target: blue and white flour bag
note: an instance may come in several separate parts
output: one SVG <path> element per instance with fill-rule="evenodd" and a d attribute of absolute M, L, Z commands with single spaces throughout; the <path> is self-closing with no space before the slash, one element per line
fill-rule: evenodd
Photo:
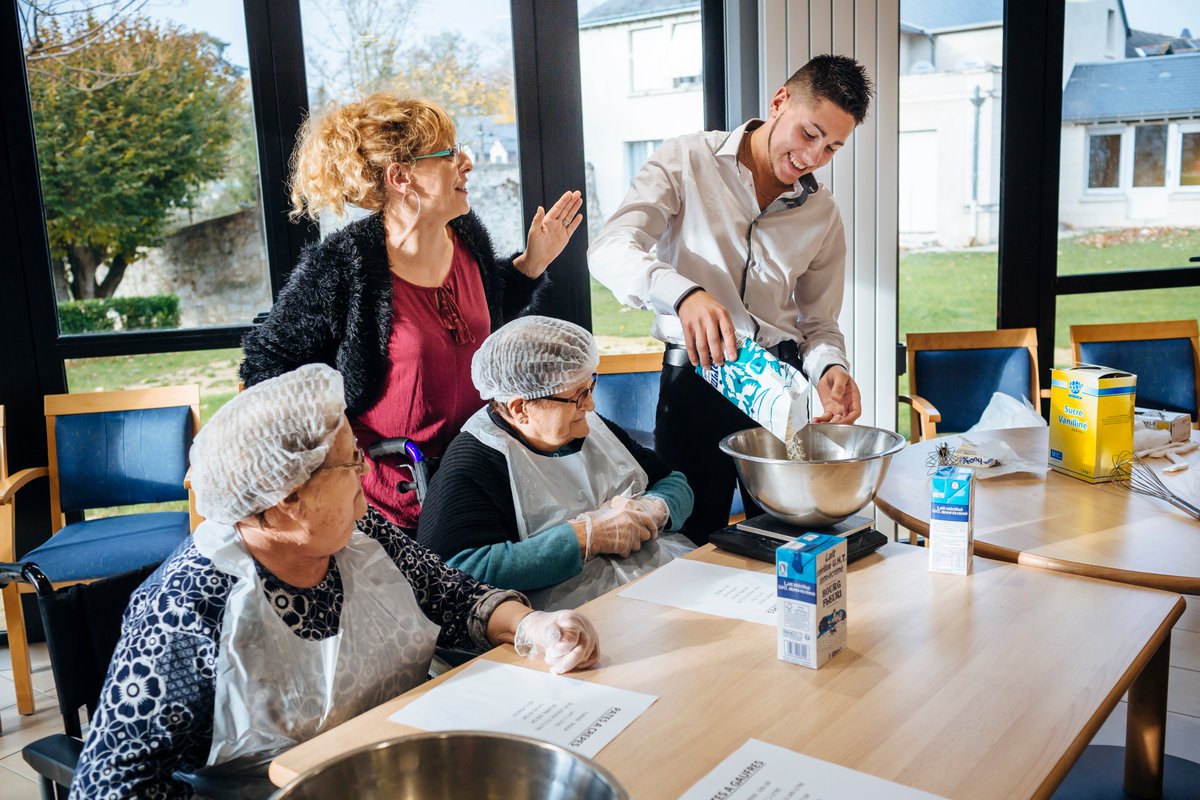
<path fill-rule="evenodd" d="M 785 443 L 792 439 L 793 434 L 809 422 L 810 414 L 808 404 L 809 382 L 799 370 L 780 360 L 752 340 L 746 339 L 741 343 L 736 360 L 705 370 L 697 365 L 696 372 L 738 408 Z"/>

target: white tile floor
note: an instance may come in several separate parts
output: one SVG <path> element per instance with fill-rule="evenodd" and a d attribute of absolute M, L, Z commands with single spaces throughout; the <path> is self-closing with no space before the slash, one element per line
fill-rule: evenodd
<path fill-rule="evenodd" d="M 26 743 L 63 730 L 44 643 L 31 646 L 34 667 L 37 713 L 31 716 L 21 716 L 16 713 L 15 694 L 7 647 L 0 647 L 0 722 L 4 726 L 0 737 L 0 796 L 6 800 L 36 800 L 39 796 L 36 776 L 23 760 L 19 752 Z M 1189 607 L 1173 631 L 1166 748 L 1168 754 L 1200 763 L 1200 598 L 1189 598 Z M 1123 745 L 1127 704 L 1122 701 L 1092 741 L 1097 744 Z"/>

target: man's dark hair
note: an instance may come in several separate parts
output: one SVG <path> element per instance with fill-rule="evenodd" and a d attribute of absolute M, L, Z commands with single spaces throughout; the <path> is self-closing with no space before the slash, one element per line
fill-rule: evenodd
<path fill-rule="evenodd" d="M 873 86 L 862 65 L 852 58 L 839 55 L 825 54 L 814 57 L 789 78 L 785 85 L 790 94 L 807 96 L 810 100 L 824 99 L 833 103 L 851 115 L 857 125 L 862 123 L 866 116 L 873 91 Z"/>

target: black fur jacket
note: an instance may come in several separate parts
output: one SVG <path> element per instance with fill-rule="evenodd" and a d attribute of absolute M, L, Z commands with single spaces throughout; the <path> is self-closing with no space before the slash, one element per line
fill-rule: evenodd
<path fill-rule="evenodd" d="M 318 243 L 306 246 L 265 322 L 243 338 L 244 358 L 240 367 L 240 378 L 247 387 L 309 363 L 325 363 L 337 369 L 344 378 L 348 417 L 355 417 L 373 406 L 382 392 L 391 327 L 392 288 L 381 215 L 377 214 L 354 222 Z M 489 235 L 473 211 L 450 222 L 451 227 L 478 262 L 493 330 L 530 309 L 548 282 L 546 276 L 529 279 L 512 266 L 512 258 L 496 259 Z"/>

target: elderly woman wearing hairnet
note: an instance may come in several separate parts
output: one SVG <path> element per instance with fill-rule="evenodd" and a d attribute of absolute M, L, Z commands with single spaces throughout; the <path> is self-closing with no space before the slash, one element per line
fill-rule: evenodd
<path fill-rule="evenodd" d="M 575 324 L 547 317 L 530 316 L 505 324 L 486 340 L 472 360 L 472 379 L 487 405 L 471 417 L 451 444 L 431 484 L 417 532 L 418 541 L 460 569 L 492 585 L 525 591 L 536 608 L 573 608 L 695 547 L 682 535 L 659 536 L 660 532 L 677 530 L 692 512 L 693 496 L 682 473 L 670 471 L 652 451 L 637 444 L 623 429 L 595 414 L 592 397 L 599 357 L 591 334 Z"/>
<path fill-rule="evenodd" d="M 342 377 L 329 366 L 312 364 L 248 388 L 216 413 L 191 448 L 192 482 L 199 511 L 208 519 L 134 594 L 71 789 L 71 797 L 188 796 L 191 789 L 177 777 L 236 780 L 244 797 L 268 792 L 264 764 L 274 755 L 384 702 L 426 679 L 435 644 L 486 647 L 513 641 L 521 653 L 544 656 L 554 673 L 589 666 L 598 659 L 598 637 L 588 621 L 573 612 L 531 612 L 520 595 L 488 586 L 450 568 L 403 533 L 382 543 L 355 530 L 366 506 L 359 478 L 365 466 L 346 419 Z"/>

